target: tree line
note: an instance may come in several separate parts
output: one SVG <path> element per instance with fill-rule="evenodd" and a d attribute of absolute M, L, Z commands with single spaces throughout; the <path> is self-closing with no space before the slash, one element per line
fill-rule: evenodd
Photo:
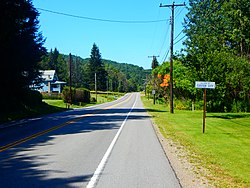
<path fill-rule="evenodd" d="M 36 105 L 36 99 L 32 100 L 30 96 L 33 95 L 28 86 L 33 83 L 38 83 L 42 80 L 39 79 L 39 67 L 38 63 L 41 59 L 42 56 L 46 54 L 46 49 L 43 47 L 44 39 L 42 35 L 38 30 L 39 29 L 38 20 L 39 13 L 32 4 L 31 0 L 14 0 L 10 1 L 4 0 L 0 0 L 0 26 L 1 24 L 0 37 L 1 71 L 0 77 L 1 81 L 0 103 L 1 109 L 0 108 L 1 114 L 9 111 L 13 111 L 23 109 L 27 109 L 30 104 Z M 39 97 L 33 97 L 38 99 Z"/>
<path fill-rule="evenodd" d="M 91 90 L 95 90 L 95 72 L 97 76 L 97 90 L 103 91 L 126 92 L 139 91 L 143 90 L 144 83 L 146 76 L 146 74 L 150 74 L 150 70 L 145 70 L 141 67 L 135 65 L 123 63 L 119 63 L 109 60 L 102 59 L 100 51 L 96 44 L 94 43 L 90 54 L 90 58 L 86 58 L 84 59 L 78 56 L 72 56 L 72 86 L 78 88 L 86 88 Z M 43 57 L 42 61 L 39 62 L 40 68 L 43 70 L 56 70 L 57 75 L 59 79 L 65 81 L 69 84 L 69 55 L 60 54 L 58 49 L 56 47 L 53 51 L 52 48 L 49 53 Z"/>
<path fill-rule="evenodd" d="M 42 34 L 39 30 L 39 13 L 33 5 L 31 0 L 2 0 L 0 3 L 0 23 L 1 27 L 0 34 L 1 72 L 0 76 L 1 82 L 0 103 L 0 116 L 17 111 L 18 114 L 21 111 L 25 112 L 31 110 L 32 106 L 42 104 L 42 99 L 40 94 L 30 89 L 30 85 L 37 85 L 42 82 L 40 70 L 56 70 L 59 79 L 69 83 L 69 76 L 68 55 L 61 54 L 56 48 L 48 52 L 44 45 L 45 40 Z M 84 59 L 77 56 L 73 56 L 72 70 L 73 86 L 77 88 L 83 88 L 94 89 L 94 74 L 97 73 L 97 82 L 98 90 L 104 90 L 124 92 L 134 91 L 138 91 L 142 89 L 145 76 L 147 72 L 141 67 L 128 64 L 121 64 L 108 60 L 101 59 L 101 54 L 96 44 L 94 44 L 90 54 L 90 58 Z"/>
<path fill-rule="evenodd" d="M 202 101 L 202 90 L 193 88 L 195 81 L 211 81 L 216 83 L 216 88 L 213 90 L 208 90 L 207 96 L 208 102 L 208 111 L 231 112 L 250 111 L 250 36 L 249 32 L 250 28 L 250 0 L 242 0 L 238 1 L 234 0 L 225 1 L 199 0 L 190 0 L 187 14 L 185 19 L 184 28 L 184 32 L 187 37 L 184 43 L 185 47 L 182 51 L 184 53 L 176 53 L 174 59 L 174 70 L 173 74 L 174 84 L 174 97 L 190 105 L 192 103 L 187 101 Z M 168 100 L 169 93 L 167 83 L 164 87 L 164 82 L 170 82 L 165 79 L 169 73 L 169 63 L 165 62 L 157 67 L 153 67 L 152 75 L 148 87 L 158 87 L 160 97 L 165 96 L 165 100 Z"/>

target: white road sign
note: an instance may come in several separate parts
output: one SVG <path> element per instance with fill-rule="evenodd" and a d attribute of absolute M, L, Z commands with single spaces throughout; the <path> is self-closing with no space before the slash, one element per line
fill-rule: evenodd
<path fill-rule="evenodd" d="M 215 82 L 210 82 L 200 81 L 196 81 L 195 84 L 195 88 L 202 88 L 211 89 L 215 89 L 215 85 L 216 87 Z"/>

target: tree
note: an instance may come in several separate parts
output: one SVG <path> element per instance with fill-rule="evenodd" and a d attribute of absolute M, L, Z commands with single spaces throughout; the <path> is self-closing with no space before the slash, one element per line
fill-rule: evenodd
<path fill-rule="evenodd" d="M 63 56 L 57 49 L 56 47 L 53 51 L 52 48 L 49 53 L 43 56 L 42 61 L 39 62 L 39 68 L 42 70 L 55 70 L 59 80 L 66 81 L 68 82 L 69 81 L 68 66 L 67 62 Z"/>
<path fill-rule="evenodd" d="M 107 73 L 104 67 L 104 65 L 102 61 L 101 54 L 99 51 L 99 49 L 95 43 L 94 43 L 92 48 L 90 57 L 87 68 L 88 74 L 88 85 L 91 91 L 95 89 L 95 81 L 94 83 L 95 77 L 95 72 L 97 76 L 97 90 L 102 90 L 102 91 L 106 90 Z"/>
<path fill-rule="evenodd" d="M 231 0 L 227 1 L 221 0 L 217 1 L 207 0 L 190 0 L 189 12 L 185 20 L 185 32 L 187 36 L 187 39 L 184 44 L 186 45 L 186 56 L 182 60 L 183 65 L 187 67 L 193 78 L 200 80 L 216 82 L 216 89 L 208 92 L 207 97 L 210 102 L 208 104 L 208 110 L 213 111 L 231 111 L 233 105 L 233 101 L 243 103 L 247 106 L 249 105 L 249 84 L 244 85 L 242 82 L 246 80 L 250 80 L 249 74 L 244 74 L 240 71 L 236 71 L 235 66 L 240 69 L 249 70 L 250 62 L 250 37 L 249 33 L 250 23 L 250 0 L 239 0 L 241 1 Z M 232 81 L 231 77 L 238 78 Z M 249 109 L 249 107 L 243 107 L 245 109 Z M 231 83 L 227 82 L 231 79 Z M 227 101 L 232 101 L 231 104 Z"/>
<path fill-rule="evenodd" d="M 154 69 L 159 66 L 159 64 L 156 57 L 154 56 L 153 55 L 152 66 L 151 64 L 152 69 Z"/>
<path fill-rule="evenodd" d="M 14 0 L 10 1 L 6 0 L 2 0 L 0 3 L 0 22 L 1 28 L 5 28 L 0 30 L 0 42 L 1 64 L 1 70 L 3 70 L 0 75 L 2 91 L 1 92 L 1 102 L 14 100 L 18 103 L 23 100 L 25 94 L 29 87 L 34 81 L 39 82 L 38 75 L 39 77 L 39 68 L 38 63 L 41 59 L 41 56 L 47 52 L 43 46 L 44 40 L 42 34 L 38 32 L 39 27 L 38 22 L 39 24 L 38 18 L 39 14 L 32 4 L 31 0 Z"/>

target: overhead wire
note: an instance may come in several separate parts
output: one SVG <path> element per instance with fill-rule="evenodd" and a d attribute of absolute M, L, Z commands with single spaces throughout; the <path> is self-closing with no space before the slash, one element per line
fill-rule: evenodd
<path fill-rule="evenodd" d="M 162 44 L 160 49 L 159 54 L 161 54 L 164 44 L 165 45 L 167 38 L 167 34 L 168 36 L 170 26 L 169 25 L 164 36 Z"/>
<path fill-rule="evenodd" d="M 42 11 L 51 13 L 59 15 L 71 17 L 75 18 L 88 20 L 95 21 L 106 22 L 115 23 L 132 24 L 144 24 L 160 22 L 164 22 L 170 19 L 154 20 L 117 20 L 107 19 L 97 18 L 82 16 L 70 14 L 56 11 L 46 9 L 42 8 L 37 8 L 37 9 Z"/>
<path fill-rule="evenodd" d="M 150 50 L 151 51 L 153 46 L 155 42 L 155 39 L 158 28 L 158 24 L 156 22 L 155 25 L 152 39 L 151 41 Z M 160 8 L 158 11 L 157 20 L 159 18 L 160 14 Z"/>
<path fill-rule="evenodd" d="M 168 49 L 168 52 L 167 50 L 161 61 L 163 64 L 165 62 L 170 51 L 170 49 Z"/>

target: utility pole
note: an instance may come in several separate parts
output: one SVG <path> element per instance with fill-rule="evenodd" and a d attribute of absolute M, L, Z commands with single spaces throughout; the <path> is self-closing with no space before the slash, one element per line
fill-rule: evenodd
<path fill-rule="evenodd" d="M 72 87 L 71 89 L 72 85 L 72 56 L 70 52 L 69 57 L 69 79 L 70 93 L 70 101 L 69 102 L 71 106 L 72 103 Z"/>
<path fill-rule="evenodd" d="M 155 104 L 156 96 L 155 98 L 156 92 L 155 90 L 156 86 L 155 79 L 155 75 L 153 75 L 154 83 L 154 87 L 152 91 L 153 97 L 153 102 L 154 106 Z M 154 56 L 148 56 L 148 58 L 153 58 L 153 62 L 156 58 L 157 57 L 159 57 L 159 54 L 158 56 L 152 55 Z M 153 67 L 152 68 L 153 70 Z"/>
<path fill-rule="evenodd" d="M 96 76 L 97 76 L 95 72 L 95 90 L 96 98 L 96 103 L 97 101 L 97 77 Z"/>
<path fill-rule="evenodd" d="M 170 48 L 170 113 L 174 113 L 173 100 L 173 46 L 174 30 L 174 10 L 176 6 L 185 6 L 185 2 L 184 4 L 174 4 L 174 1 L 172 5 L 164 5 L 160 4 L 160 7 L 170 7 L 172 11 L 171 20 L 170 18 L 171 22 L 171 31 Z"/>

